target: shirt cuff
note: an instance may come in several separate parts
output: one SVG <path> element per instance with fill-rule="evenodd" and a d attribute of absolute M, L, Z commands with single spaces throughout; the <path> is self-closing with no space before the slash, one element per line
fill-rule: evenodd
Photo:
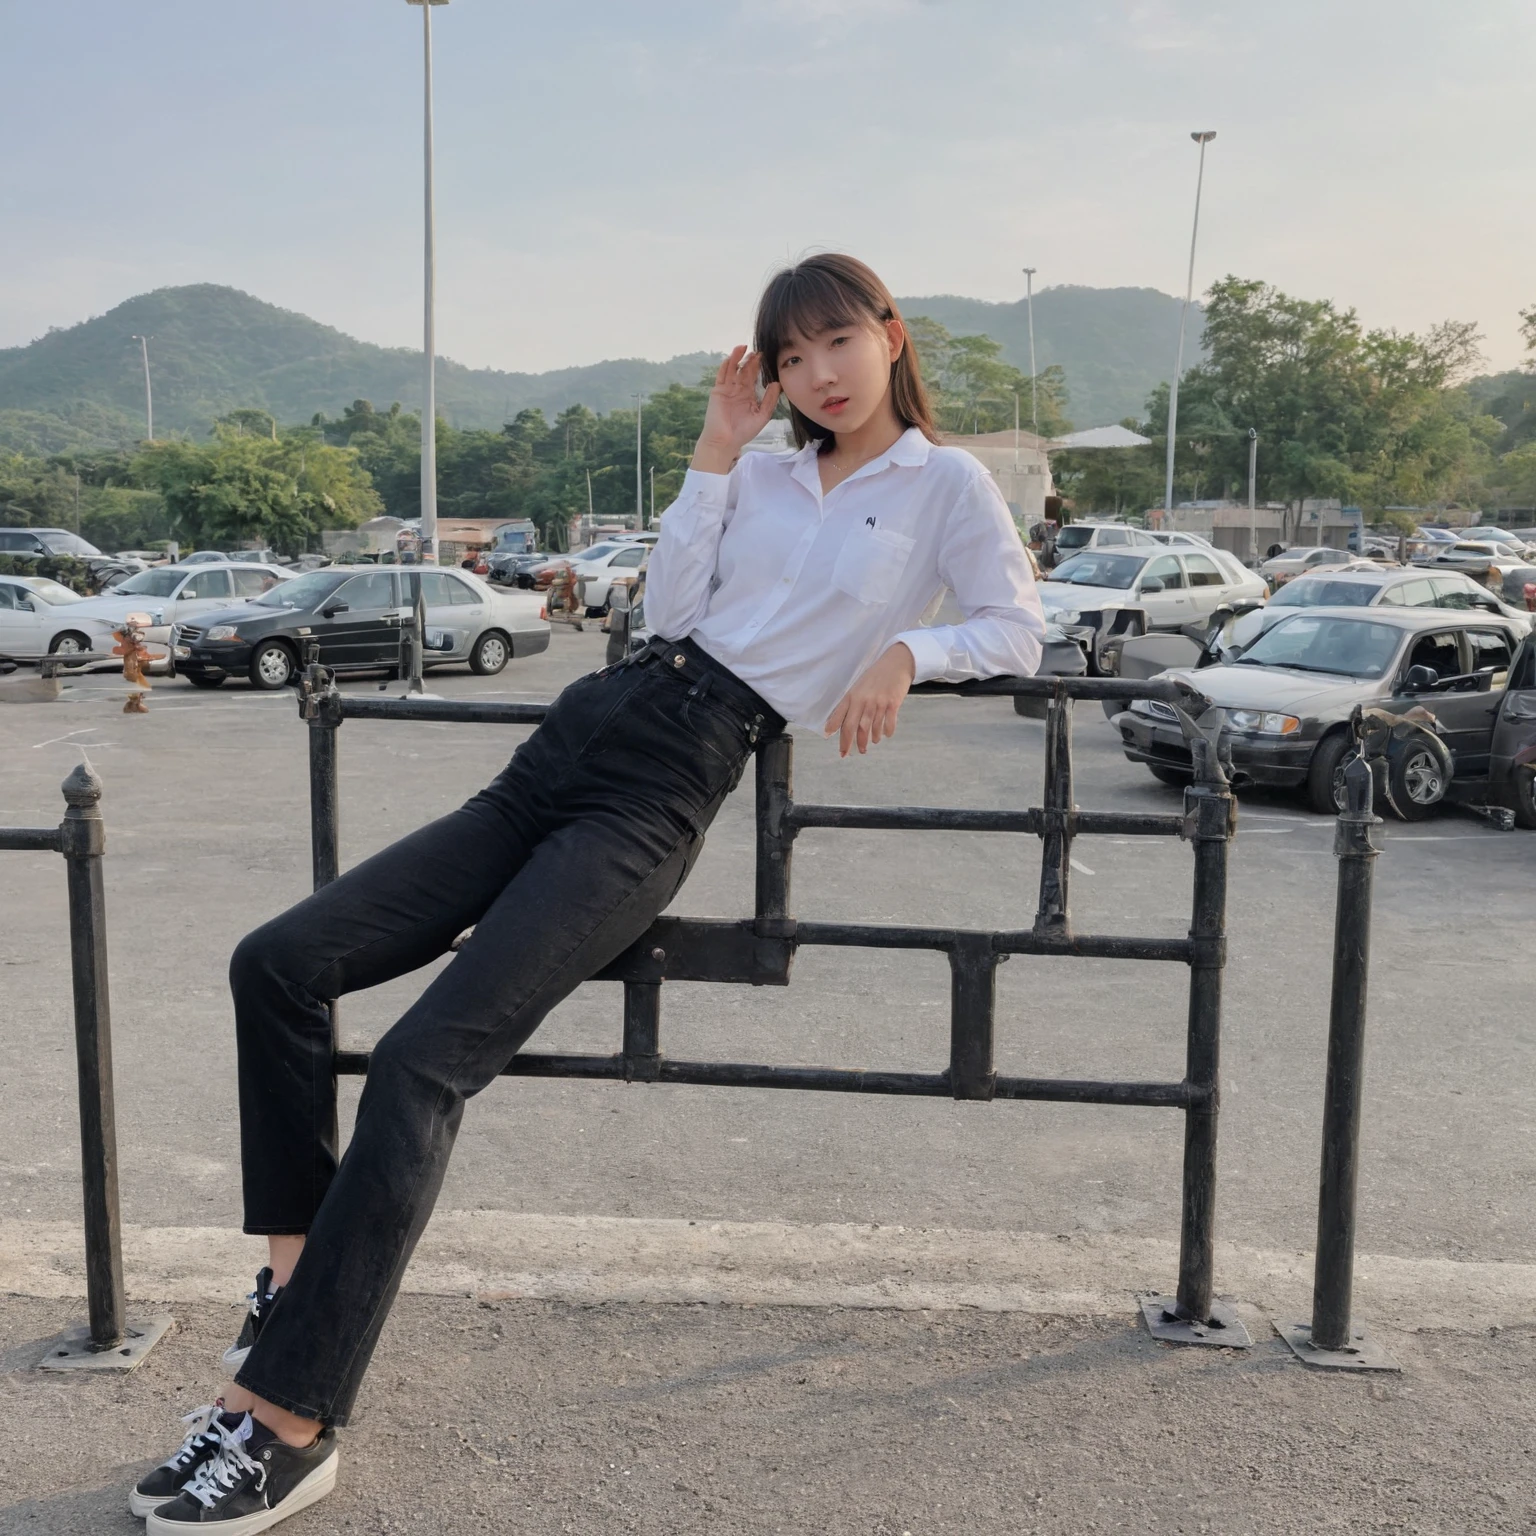
<path fill-rule="evenodd" d="M 678 500 L 692 496 L 699 504 L 723 510 L 727 507 L 730 474 L 720 474 L 699 470 L 691 467 L 686 471 Z"/>
<path fill-rule="evenodd" d="M 915 663 L 914 685 L 942 677 L 949 667 L 949 655 L 946 647 L 934 633 L 924 628 L 899 633 L 892 642 L 905 644 L 912 653 Z"/>

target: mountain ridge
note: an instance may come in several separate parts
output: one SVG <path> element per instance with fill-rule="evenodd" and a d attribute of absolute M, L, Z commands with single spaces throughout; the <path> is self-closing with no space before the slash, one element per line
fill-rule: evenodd
<path fill-rule="evenodd" d="M 205 283 L 162 288 L 129 298 L 103 314 L 0 352 L 0 413 L 26 413 L 46 426 L 14 429 L 56 441 L 130 439 L 143 419 L 143 375 L 134 335 L 149 335 L 156 432 L 204 435 L 215 417 L 241 407 L 263 407 L 282 422 L 305 421 L 318 412 L 334 416 L 355 399 L 420 408 L 420 352 L 361 341 L 331 326 L 225 285 Z M 1063 366 L 1071 396 L 1070 413 L 1079 426 L 1139 415 L 1146 394 L 1169 373 L 1176 335 L 1178 300 L 1149 288 L 1099 289 L 1066 285 L 1041 290 L 1034 299 L 1037 364 Z M 437 394 L 440 413 L 457 427 L 495 427 L 527 407 L 540 406 L 549 416 L 577 402 L 601 412 L 628 408 L 632 395 L 697 381 L 718 357 L 698 351 L 659 362 L 631 357 L 535 373 L 470 368 L 445 357 L 438 361 Z M 899 299 L 903 314 L 928 316 L 956 334 L 988 334 L 1000 343 L 1006 361 L 1029 369 L 1027 302 L 993 303 L 950 294 Z M 1189 354 L 1192 361 L 1201 325 L 1199 313 L 1190 315 Z"/>

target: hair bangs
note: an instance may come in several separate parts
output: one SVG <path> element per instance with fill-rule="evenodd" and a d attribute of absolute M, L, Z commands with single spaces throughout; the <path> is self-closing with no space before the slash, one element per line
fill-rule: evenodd
<path fill-rule="evenodd" d="M 802 264 L 777 275 L 764 293 L 757 318 L 755 349 L 761 354 L 766 381 L 776 380 L 779 356 L 794 335 L 809 340 L 828 331 L 858 325 L 877 324 L 889 317 L 855 302 L 846 285 L 839 282 L 833 274 Z"/>

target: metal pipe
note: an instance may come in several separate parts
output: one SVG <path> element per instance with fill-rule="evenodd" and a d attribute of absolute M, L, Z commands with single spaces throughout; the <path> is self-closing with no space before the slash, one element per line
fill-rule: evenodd
<path fill-rule="evenodd" d="M 1069 889 L 1071 834 L 1070 820 L 1073 810 L 1071 745 L 1072 699 L 1059 689 L 1048 706 L 1045 736 L 1045 804 L 1042 811 L 1042 861 L 1037 912 L 1033 929 L 1039 939 L 1061 941 L 1070 934 Z"/>
<path fill-rule="evenodd" d="M 624 987 L 623 1037 L 622 1054 L 625 1080 L 656 1081 L 660 1057 L 659 1037 L 661 983 L 625 982 Z"/>
<path fill-rule="evenodd" d="M 546 703 L 481 702 L 470 699 L 435 699 L 378 695 L 347 694 L 339 696 L 338 719 L 358 718 L 496 724 L 536 724 L 543 720 L 552 706 Z"/>
<path fill-rule="evenodd" d="M 951 969 L 951 1043 L 949 1076 L 951 1091 L 956 1100 L 990 1100 L 993 1096 L 996 1076 L 993 1065 L 996 967 L 1005 957 L 994 952 L 990 934 L 971 934 L 959 939 L 948 951 Z"/>
<path fill-rule="evenodd" d="M 97 1352 L 115 1348 L 124 1340 L 124 1295 L 112 1059 L 105 906 L 102 864 L 105 842 L 100 779 L 84 761 L 63 782 L 62 791 L 68 807 L 59 831 L 67 882 L 81 1136 L 85 1251 L 91 1348 Z"/>
<path fill-rule="evenodd" d="M 1231 791 L 1224 781 L 1198 781 L 1185 795 L 1193 823 L 1194 879 L 1190 940 L 1193 953 L 1189 990 L 1186 1080 L 1192 1095 L 1186 1115 L 1181 1210 L 1181 1248 L 1176 1310 L 1179 1318 L 1204 1323 L 1211 1319 L 1214 1294 L 1214 1248 L 1222 977 L 1224 964 L 1228 850 L 1234 832 Z"/>
<path fill-rule="evenodd" d="M 1369 765 L 1357 756 L 1345 771 L 1346 806 L 1337 819 L 1334 851 L 1339 861 L 1312 1318 L 1311 1342 L 1318 1349 L 1344 1349 L 1351 1343 L 1351 1307 L 1374 865 L 1379 851 L 1371 834 L 1382 823 L 1371 812 L 1372 777 Z"/>
<path fill-rule="evenodd" d="M 422 5 L 423 20 L 424 112 L 424 311 L 423 327 L 425 372 L 420 475 L 422 560 L 429 565 L 437 559 L 437 530 L 435 432 L 435 228 L 432 37 L 431 17 L 434 0 Z"/>
<path fill-rule="evenodd" d="M 969 831 L 1042 834 L 1051 821 L 1042 807 L 1010 811 L 921 807 L 853 806 L 790 803 L 784 821 L 797 832 L 809 828 L 895 830 Z M 1072 810 L 1067 822 L 1073 836 L 1084 834 L 1181 836 L 1184 830 L 1183 816 L 1171 813 L 1088 812 Z"/>
<path fill-rule="evenodd" d="M 793 739 L 786 732 L 760 742 L 756 755 L 756 845 L 754 931 L 761 940 L 794 937 L 797 928 L 790 916 L 791 881 L 794 829 L 788 822 L 787 813 L 791 802 L 793 778 Z"/>
<path fill-rule="evenodd" d="M 0 851 L 61 851 L 62 844 L 60 828 L 0 828 Z"/>
<path fill-rule="evenodd" d="M 1027 288 L 1027 310 L 1032 409 L 1032 428 L 1038 444 L 1039 431 L 1035 344 L 1033 321 L 1032 278 L 1037 269 L 1033 267 L 1024 267 L 1023 271 L 1026 276 Z M 1017 428 L 1016 430 L 1016 471 L 1017 469 Z"/>

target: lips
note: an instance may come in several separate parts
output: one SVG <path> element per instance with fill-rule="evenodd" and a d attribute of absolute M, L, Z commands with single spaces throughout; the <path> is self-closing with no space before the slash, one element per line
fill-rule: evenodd
<path fill-rule="evenodd" d="M 830 397 L 822 402 L 822 410 L 828 414 L 838 414 L 848 405 L 848 397 Z"/>

